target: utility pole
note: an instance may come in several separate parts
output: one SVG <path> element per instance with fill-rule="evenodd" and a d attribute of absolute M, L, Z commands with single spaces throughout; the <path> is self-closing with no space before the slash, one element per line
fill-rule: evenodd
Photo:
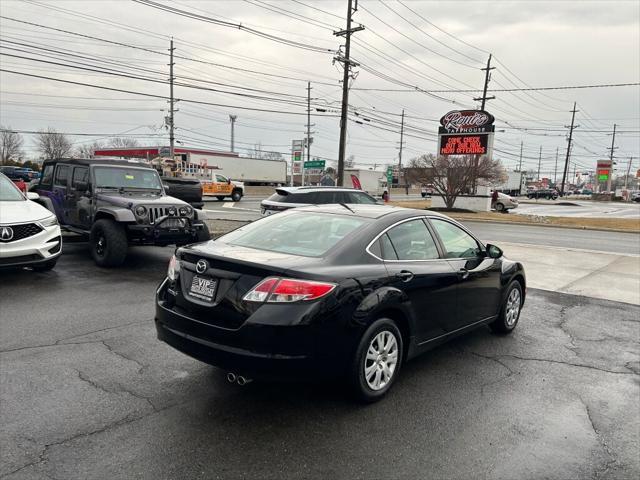
<path fill-rule="evenodd" d="M 402 159 L 403 141 L 404 123 L 404 119 L 405 113 L 403 108 L 402 112 L 401 121 L 400 141 L 399 152 L 398 175 L 398 185 L 400 182 L 400 177 L 402 170 Z M 406 187 L 406 192 L 408 195 L 408 187 Z M 406 185 L 406 177 L 404 180 Z"/>
<path fill-rule="evenodd" d="M 234 130 L 235 122 L 237 118 L 237 115 L 229 115 L 229 117 L 231 125 L 231 132 L 230 147 L 230 151 L 233 152 L 235 151 L 235 134 Z"/>
<path fill-rule="evenodd" d="M 559 147 L 557 147 L 556 150 L 555 162 L 554 173 L 554 184 L 556 187 L 557 189 L 557 173 L 558 157 Z"/>
<path fill-rule="evenodd" d="M 357 10 L 357 0 L 355 0 L 355 8 L 353 5 L 354 0 L 348 0 L 347 22 L 346 29 L 334 33 L 335 36 L 345 36 L 345 53 L 343 57 L 339 55 L 333 59 L 343 64 L 343 88 L 340 127 L 340 133 L 338 163 L 337 182 L 337 186 L 343 186 L 344 166 L 346 146 L 347 118 L 348 114 L 349 79 L 352 66 L 358 65 L 350 60 L 350 50 L 351 34 L 365 29 L 362 25 L 352 28 L 352 16 Z"/>
<path fill-rule="evenodd" d="M 474 101 L 482 101 L 480 110 L 485 110 L 485 104 L 486 100 L 490 100 L 495 99 L 495 96 L 487 97 L 487 91 L 489 82 L 491 77 L 490 71 L 496 68 L 490 66 L 492 55 L 490 54 L 487 62 L 487 66 L 481 70 L 485 71 L 485 79 L 482 97 L 474 98 Z"/>
<path fill-rule="evenodd" d="M 572 119 L 570 127 L 566 126 L 566 128 L 570 128 L 565 161 L 565 165 L 563 171 L 562 183 L 561 188 L 560 195 L 562 196 L 564 195 L 564 191 L 567 173 L 570 154 L 572 139 L 573 130 L 579 126 L 574 126 L 575 119 L 575 115 L 577 111 L 576 108 L 576 102 L 574 102 L 574 107 L 572 111 Z"/>
<path fill-rule="evenodd" d="M 627 172 L 625 178 L 625 180 L 624 189 L 627 190 L 628 184 L 628 176 L 629 178 L 632 163 L 633 157 L 630 157 L 629 160 Z"/>
<path fill-rule="evenodd" d="M 522 168 L 523 152 L 523 141 L 521 141 L 520 152 L 519 163 L 519 167 L 518 171 L 521 172 L 522 172 Z"/>
<path fill-rule="evenodd" d="M 310 121 L 311 109 L 311 103 L 310 105 L 311 98 L 310 96 L 312 87 L 310 82 L 308 82 L 307 91 L 307 113 L 306 136 L 306 160 L 311 162 L 310 151 L 310 146 L 312 141 L 311 134 L 312 133 L 310 129 L 312 125 Z M 304 185 L 304 178 L 305 174 L 304 163 L 303 161 L 302 178 L 302 185 Z"/>
<path fill-rule="evenodd" d="M 174 158 L 175 141 L 174 130 L 174 111 L 175 113 L 174 104 L 175 103 L 174 96 L 174 68 L 173 53 L 175 49 L 173 45 L 173 38 L 171 38 L 170 43 L 170 61 L 169 65 L 170 69 L 170 76 L 169 81 L 170 85 L 169 114 L 169 129 L 170 151 L 170 156 L 173 161 Z"/>
<path fill-rule="evenodd" d="M 481 100 L 481 105 L 480 110 L 484 111 L 485 107 L 486 100 L 490 100 L 495 99 L 495 96 L 487 97 L 487 91 L 489 82 L 491 77 L 490 71 L 496 68 L 490 66 L 492 57 L 491 53 L 488 58 L 487 65 L 486 67 L 481 69 L 481 70 L 485 71 L 485 77 L 482 97 L 474 98 L 474 101 L 478 101 Z M 476 191 L 476 182 L 478 162 L 481 155 L 475 155 L 473 159 L 472 186 L 472 192 L 475 193 Z"/>
<path fill-rule="evenodd" d="M 539 153 L 539 158 L 537 176 L 538 182 L 542 181 L 541 180 L 540 174 L 541 166 L 542 148 L 542 146 L 540 146 Z"/>
<path fill-rule="evenodd" d="M 609 147 L 610 153 L 611 169 L 608 177 L 606 191 L 609 192 L 611 191 L 611 186 L 612 178 L 614 167 L 613 168 L 614 162 L 613 160 L 614 156 L 614 150 L 618 147 L 615 147 L 615 143 L 616 129 L 617 125 L 615 123 L 613 127 L 612 144 L 610 148 Z"/>

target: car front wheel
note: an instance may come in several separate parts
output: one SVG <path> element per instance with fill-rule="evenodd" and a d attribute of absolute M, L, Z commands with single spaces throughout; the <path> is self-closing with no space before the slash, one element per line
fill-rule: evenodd
<path fill-rule="evenodd" d="M 373 402 L 382 398 L 390 389 L 399 373 L 403 356 L 403 343 L 401 333 L 393 320 L 386 318 L 379 318 L 365 332 L 360 341 L 351 366 L 349 382 L 354 393 L 360 401 Z"/>
<path fill-rule="evenodd" d="M 515 328 L 518 322 L 523 301 L 523 297 L 521 283 L 514 279 L 510 284 L 507 290 L 507 293 L 498 317 L 495 321 L 489 324 L 489 326 L 493 332 L 505 334 L 511 333 Z"/>
<path fill-rule="evenodd" d="M 242 193 L 239 191 L 237 190 L 233 192 L 231 196 L 233 202 L 238 202 L 240 201 L 242 197 Z"/>
<path fill-rule="evenodd" d="M 113 267 L 121 265 L 124 261 L 127 253 L 128 243 L 126 233 L 123 226 L 112 220 L 106 219 L 100 219 L 95 222 L 91 231 L 90 240 L 92 255 L 96 264 L 102 267 Z"/>

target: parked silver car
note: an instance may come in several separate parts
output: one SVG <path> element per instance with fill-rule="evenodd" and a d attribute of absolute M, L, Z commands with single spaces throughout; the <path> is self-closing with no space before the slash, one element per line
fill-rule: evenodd
<path fill-rule="evenodd" d="M 264 217 L 287 209 L 316 204 L 378 204 L 377 200 L 365 192 L 360 190 L 344 187 L 300 186 L 302 187 L 280 187 L 276 189 L 274 194 L 261 202 L 261 212 Z"/>
<path fill-rule="evenodd" d="M 495 203 L 492 203 L 492 208 L 500 212 L 516 208 L 518 207 L 518 200 L 515 198 L 501 192 L 498 192 L 498 197 Z"/>

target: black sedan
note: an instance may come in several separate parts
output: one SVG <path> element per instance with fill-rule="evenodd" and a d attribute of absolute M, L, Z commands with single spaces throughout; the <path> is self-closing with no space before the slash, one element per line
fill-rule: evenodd
<path fill-rule="evenodd" d="M 342 205 L 304 207 L 273 215 L 244 226 L 213 241 L 179 248 L 170 263 L 167 277 L 158 288 L 155 319 L 158 338 L 190 356 L 229 371 L 228 380 L 244 383 L 251 379 L 344 377 L 361 400 L 372 401 L 381 398 L 395 382 L 403 362 L 453 337 L 485 324 L 497 333 L 508 334 L 516 327 L 525 298 L 526 282 L 522 264 L 505 259 L 497 246 L 481 244 L 466 228 L 446 216 L 432 212 L 375 205 Z"/>

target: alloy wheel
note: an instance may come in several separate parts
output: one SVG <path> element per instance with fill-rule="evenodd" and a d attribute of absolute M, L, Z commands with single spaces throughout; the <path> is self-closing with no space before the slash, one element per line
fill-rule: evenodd
<path fill-rule="evenodd" d="M 520 291 L 516 288 L 513 288 L 509 294 L 507 300 L 505 316 L 506 324 L 510 327 L 514 326 L 518 318 L 521 305 Z"/>
<path fill-rule="evenodd" d="M 395 335 L 391 332 L 387 330 L 383 330 L 376 335 L 371 341 L 368 348 L 364 364 L 364 374 L 368 387 L 375 391 L 380 390 L 390 383 L 395 371 L 398 363 L 398 343 Z"/>

